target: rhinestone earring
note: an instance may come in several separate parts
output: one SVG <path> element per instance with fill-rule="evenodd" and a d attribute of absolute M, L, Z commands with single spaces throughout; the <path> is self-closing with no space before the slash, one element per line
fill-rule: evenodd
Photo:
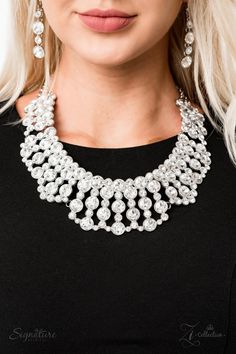
<path fill-rule="evenodd" d="M 186 8 L 186 25 L 185 32 L 186 30 L 185 39 L 184 47 L 185 47 L 184 53 L 184 57 L 181 61 L 181 66 L 185 69 L 189 68 L 191 66 L 192 62 L 192 57 L 191 55 L 193 50 L 192 45 L 195 39 L 193 31 L 193 24 L 190 18 L 188 5 Z"/>
<path fill-rule="evenodd" d="M 42 0 L 39 0 L 39 3 L 37 4 L 37 8 L 34 14 L 35 20 L 33 24 L 33 33 L 36 35 L 34 39 L 35 44 L 36 44 L 33 49 L 33 53 L 36 58 L 40 59 L 44 58 L 45 54 L 44 50 L 42 46 L 42 35 L 44 31 L 43 14 Z"/>

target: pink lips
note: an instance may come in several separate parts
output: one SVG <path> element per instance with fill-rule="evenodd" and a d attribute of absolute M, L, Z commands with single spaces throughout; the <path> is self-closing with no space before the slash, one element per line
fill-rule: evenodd
<path fill-rule="evenodd" d="M 97 9 L 93 9 L 86 12 L 80 13 L 79 14 L 80 19 L 84 22 L 87 26 L 96 31 L 103 32 L 112 32 L 121 29 L 125 27 L 130 23 L 131 23 L 136 16 L 137 15 L 130 15 L 126 13 L 113 9 L 103 10 Z"/>

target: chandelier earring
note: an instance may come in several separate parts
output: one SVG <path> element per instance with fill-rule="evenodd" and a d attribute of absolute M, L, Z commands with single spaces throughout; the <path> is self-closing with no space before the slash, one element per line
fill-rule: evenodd
<path fill-rule="evenodd" d="M 184 52 L 184 56 L 182 60 L 181 61 L 181 66 L 185 69 L 189 68 L 192 64 L 192 62 L 193 60 L 191 55 L 193 51 L 192 45 L 195 39 L 193 31 L 193 23 L 191 19 L 190 20 L 189 9 L 187 5 L 186 10 L 186 25 L 185 32 L 186 32 L 185 36 L 185 40 L 184 47 L 185 47 Z"/>
<path fill-rule="evenodd" d="M 42 36 L 44 32 L 43 13 L 42 0 L 39 0 L 36 10 L 34 14 L 35 19 L 32 27 L 35 37 L 34 39 L 35 45 L 33 49 L 33 53 L 36 58 L 40 59 L 44 58 L 45 54 L 44 49 L 42 45 Z"/>

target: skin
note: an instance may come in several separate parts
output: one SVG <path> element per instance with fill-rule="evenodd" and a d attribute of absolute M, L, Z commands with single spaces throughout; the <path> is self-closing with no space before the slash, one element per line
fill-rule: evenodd
<path fill-rule="evenodd" d="M 119 0 L 115 1 L 79 0 L 42 0 L 43 8 L 48 22 L 53 30 L 63 43 L 63 54 L 56 74 L 51 79 L 55 79 L 53 89 L 57 96 L 55 111 L 55 124 L 60 140 L 69 143 L 92 147 L 129 147 L 143 145 L 168 138 L 180 133 L 181 121 L 178 107 L 174 103 L 179 96 L 168 63 L 168 41 L 169 31 L 179 13 L 184 0 Z M 83 12 L 93 8 L 107 9 L 114 8 L 132 14 L 138 15 L 130 26 L 113 33 L 96 32 L 85 25 L 79 18 L 77 12 Z M 37 93 L 36 91 L 17 100 L 16 107 L 21 117 L 24 115 L 23 110 L 25 105 L 34 98 Z"/>

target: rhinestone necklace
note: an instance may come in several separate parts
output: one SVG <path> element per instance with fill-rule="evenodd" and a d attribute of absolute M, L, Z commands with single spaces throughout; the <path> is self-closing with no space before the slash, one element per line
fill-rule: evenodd
<path fill-rule="evenodd" d="M 38 185 L 37 190 L 41 199 L 50 202 L 64 203 L 69 209 L 68 217 L 86 231 L 103 229 L 116 235 L 121 235 L 134 229 L 140 231 L 153 231 L 165 221 L 169 219 L 167 212 L 173 205 L 187 205 L 196 201 L 198 185 L 202 182 L 210 168 L 211 160 L 211 153 L 207 151 L 205 138 L 207 131 L 203 124 L 205 119 L 204 115 L 199 112 L 184 95 L 182 89 L 178 88 L 180 95 L 175 104 L 179 107 L 181 118 L 181 129 L 174 147 L 166 160 L 155 169 L 141 176 L 124 180 L 119 178 L 114 180 L 93 174 L 82 167 L 69 156 L 58 136 L 54 124 L 54 107 L 57 96 L 44 84 L 36 97 L 24 109 L 25 114 L 22 124 L 26 127 L 24 131 L 25 141 L 20 144 L 22 160 L 33 178 L 37 180 Z"/>

